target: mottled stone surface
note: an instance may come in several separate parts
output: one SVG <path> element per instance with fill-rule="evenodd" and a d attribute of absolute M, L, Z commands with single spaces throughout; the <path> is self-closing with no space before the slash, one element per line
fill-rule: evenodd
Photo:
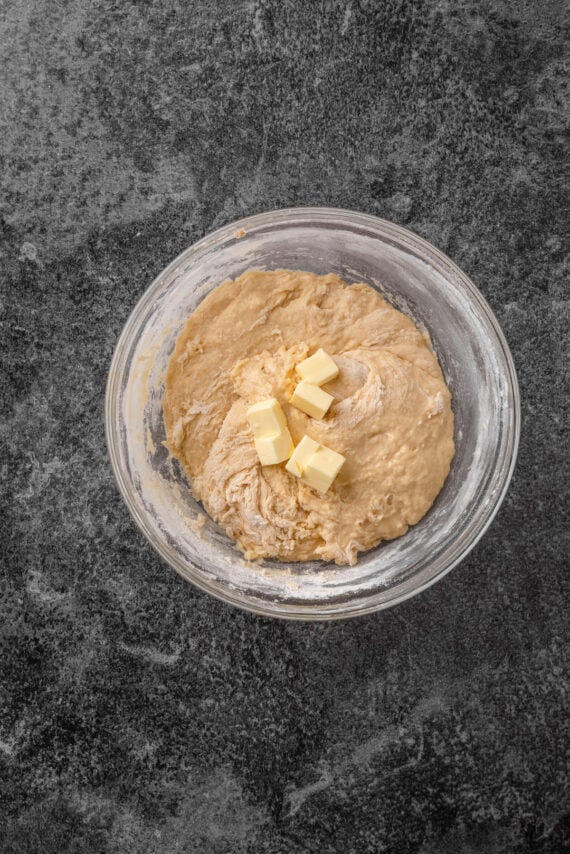
<path fill-rule="evenodd" d="M 570 848 L 569 683 L 568 258 L 567 254 L 568 6 L 558 0 L 385 0 L 218 0 L 124 0 L 5 0 L 0 9 L 2 100 L 0 339 L 0 518 L 1 599 L 0 702 L 0 851 L 27 852 L 204 852 L 456 854 L 460 852 L 559 852 Z M 103 392 L 112 351 L 124 321 L 151 280 L 182 248 L 220 224 L 260 210 L 303 203 L 357 208 L 401 222 L 441 247 L 475 279 L 502 323 L 520 373 L 523 419 L 522 446 L 512 488 L 490 531 L 461 567 L 425 594 L 389 612 L 346 623 L 311 625 L 274 622 L 231 609 L 192 589 L 163 564 L 132 523 L 115 487 L 103 439 Z"/>

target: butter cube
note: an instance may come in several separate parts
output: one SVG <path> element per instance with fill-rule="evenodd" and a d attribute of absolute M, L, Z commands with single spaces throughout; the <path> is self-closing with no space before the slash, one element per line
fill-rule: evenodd
<path fill-rule="evenodd" d="M 249 408 L 246 414 L 247 419 L 254 434 L 254 437 L 258 439 L 276 436 L 288 427 L 285 416 L 279 402 L 274 398 L 269 398 L 256 404 Z"/>
<path fill-rule="evenodd" d="M 262 465 L 274 465 L 282 462 L 290 457 L 294 449 L 294 445 L 289 431 L 286 426 L 281 432 L 273 436 L 257 438 L 254 438 L 255 447 L 259 458 Z"/>
<path fill-rule="evenodd" d="M 288 459 L 293 452 L 294 446 L 282 408 L 275 398 L 269 398 L 254 405 L 248 409 L 246 416 L 254 435 L 254 443 L 259 458 L 262 465 L 275 465 Z"/>
<path fill-rule="evenodd" d="M 312 455 L 306 464 L 303 475 L 303 480 L 310 486 L 324 494 L 330 487 L 345 461 L 345 456 L 321 445 L 318 450 Z"/>
<path fill-rule="evenodd" d="M 334 399 L 334 397 L 315 385 L 303 379 L 296 387 L 292 397 L 291 396 L 290 403 L 313 418 L 322 419 L 328 410 Z"/>
<path fill-rule="evenodd" d="M 338 376 L 339 369 L 331 357 L 321 348 L 308 358 L 301 362 L 295 367 L 302 379 L 319 386 L 330 381 Z"/>
<path fill-rule="evenodd" d="M 305 435 L 298 444 L 285 467 L 289 472 L 297 477 L 302 477 L 306 466 L 311 457 L 315 454 L 317 450 L 321 447 L 319 443 Z"/>

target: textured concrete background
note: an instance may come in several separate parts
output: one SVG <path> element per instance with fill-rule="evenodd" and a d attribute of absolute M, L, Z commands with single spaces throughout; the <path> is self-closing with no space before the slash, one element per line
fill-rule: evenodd
<path fill-rule="evenodd" d="M 569 737 L 569 657 L 568 284 L 567 253 L 568 5 L 558 0 L 329 0 L 162 0 L 35 0 L 4 0 L 0 7 L 1 134 L 0 425 L 1 522 L 0 848 L 1 852 L 207 852 L 456 854 L 460 852 L 559 852 L 570 848 Z M 519 371 L 523 412 L 522 447 L 511 490 L 492 528 L 462 566 L 426 594 L 387 613 L 333 625 L 282 624 L 236 611 L 193 590 L 160 561 L 131 521 L 114 485 L 103 436 L 103 392 L 111 354 L 124 321 L 154 276 L 183 248 L 218 225 L 263 209 L 303 204 L 342 206 L 372 212 L 406 225 L 444 249 L 480 286 L 504 327 Z"/>

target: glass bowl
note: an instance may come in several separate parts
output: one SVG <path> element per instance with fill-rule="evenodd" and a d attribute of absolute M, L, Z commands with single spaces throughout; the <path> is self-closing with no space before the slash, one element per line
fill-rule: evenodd
<path fill-rule="evenodd" d="M 120 490 L 136 522 L 160 555 L 187 580 L 222 600 L 260 614 L 290 619 L 319 620 L 349 617 L 392 606 L 426 589 L 457 565 L 475 545 L 493 519 L 506 492 L 515 463 L 520 429 L 520 409 L 517 379 L 509 349 L 492 311 L 470 279 L 441 252 L 408 230 L 372 216 L 340 209 L 296 208 L 257 214 L 217 230 L 187 249 L 158 276 L 135 307 L 119 339 L 110 370 L 106 396 L 106 432 L 111 461 Z M 346 282 L 365 281 L 428 331 L 453 397 L 456 452 L 447 481 L 429 513 L 403 536 L 359 556 L 356 567 L 341 567 L 327 563 L 246 562 L 233 543 L 193 498 L 183 469 L 166 451 L 162 409 L 165 371 L 179 333 L 189 315 L 214 287 L 250 269 L 285 268 L 339 274 Z"/>

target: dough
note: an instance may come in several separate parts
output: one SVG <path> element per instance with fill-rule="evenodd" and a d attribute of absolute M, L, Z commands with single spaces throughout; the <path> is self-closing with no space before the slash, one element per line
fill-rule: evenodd
<path fill-rule="evenodd" d="M 214 289 L 191 315 L 177 341 L 167 372 L 163 410 L 169 449 L 182 462 L 190 478 L 194 494 L 249 559 L 268 557 L 289 561 L 322 560 L 354 565 L 358 552 L 368 550 L 381 541 L 401 536 L 427 512 L 445 482 L 454 452 L 451 397 L 429 340 L 411 321 L 366 284 L 348 285 L 337 276 L 285 270 L 269 272 L 250 271 Z M 261 467 L 245 415 L 251 405 L 273 395 L 282 405 L 295 444 L 306 434 L 347 457 L 344 465 L 328 493 L 321 495 L 285 471 L 284 465 Z M 334 358 L 340 369 L 339 377 L 323 387 L 336 398 L 322 421 L 312 419 L 288 403 L 296 382 L 295 365 L 321 347 Z"/>

